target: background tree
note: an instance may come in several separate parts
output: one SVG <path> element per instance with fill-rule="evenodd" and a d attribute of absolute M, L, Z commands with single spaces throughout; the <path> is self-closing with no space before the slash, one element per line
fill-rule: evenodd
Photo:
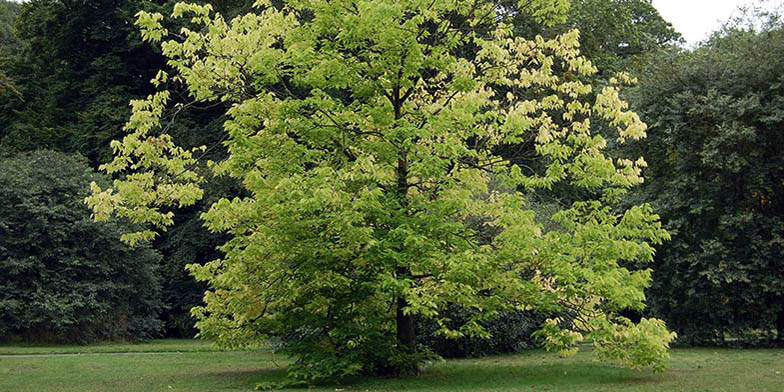
<path fill-rule="evenodd" d="M 4 110 L 5 121 L 0 126 L 0 142 L 8 148 L 20 151 L 48 148 L 66 152 L 80 152 L 96 167 L 112 158 L 108 143 L 122 134 L 122 129 L 131 112 L 128 102 L 155 91 L 149 82 L 166 65 L 158 47 L 143 43 L 134 25 L 136 13 L 142 10 L 170 13 L 173 1 L 129 0 L 105 0 L 85 1 L 63 0 L 32 0 L 23 4 L 17 23 L 17 36 L 21 43 L 18 54 L 9 65 L 7 75 L 14 79 L 26 102 L 13 101 L 13 105 Z M 224 112 L 202 108 L 198 110 L 172 109 L 178 114 L 169 129 L 183 145 L 213 145 L 215 132 L 209 124 Z M 223 12 L 235 14 L 249 7 L 246 2 L 235 0 L 211 1 Z"/>
<path fill-rule="evenodd" d="M 105 147 L 106 143 L 120 134 L 124 120 L 131 113 L 126 103 L 131 99 L 150 92 L 149 81 L 163 64 L 150 48 L 142 44 L 133 26 L 133 14 L 144 6 L 157 9 L 152 2 L 121 0 L 75 1 L 65 0 L 33 0 L 24 4 L 17 25 L 17 35 L 24 45 L 9 70 L 26 102 L 17 102 L 5 111 L 8 121 L 3 124 L 0 136 L 5 146 L 21 151 L 42 148 L 51 148 L 68 152 L 79 151 L 93 163 L 104 161 L 111 155 Z"/>
<path fill-rule="evenodd" d="M 138 31 L 133 25 L 136 13 L 141 10 L 170 12 L 174 2 L 141 0 L 110 0 L 88 1 L 35 0 L 24 4 L 18 24 L 19 38 L 12 34 L 18 12 L 4 14 L 1 41 L 13 43 L 3 69 L 9 71 L 8 80 L 15 82 L 9 92 L 0 98 L 0 147 L 7 151 L 23 151 L 48 148 L 66 152 L 76 152 L 88 157 L 91 166 L 96 167 L 112 157 L 108 142 L 118 137 L 131 111 L 128 102 L 155 91 L 148 81 L 165 65 L 158 46 L 142 43 Z M 192 336 L 194 320 L 190 316 L 190 308 L 200 303 L 204 290 L 185 270 L 185 264 L 203 263 L 217 258 L 215 247 L 222 238 L 205 230 L 198 217 L 207 207 L 201 203 L 178 215 L 178 225 L 153 244 L 164 255 L 164 265 L 160 270 L 166 309 L 162 314 L 168 336 Z M 226 152 L 219 141 L 225 106 L 202 107 L 185 103 L 182 107 L 172 108 L 168 114 L 168 130 L 182 146 L 210 145 L 210 152 L 205 158 L 215 159 Z M 215 7 L 228 14 L 237 14 L 251 8 L 247 1 L 211 1 Z M 225 180 L 208 187 L 212 195 L 231 196 L 236 189 Z M 14 5 L 0 10 L 19 10 L 19 4 Z"/>
<path fill-rule="evenodd" d="M 20 4 L 12 1 L 0 0 L 0 48 L 6 53 L 12 53 L 21 46 L 14 33 L 15 22 L 20 10 Z"/>
<path fill-rule="evenodd" d="M 499 22 L 496 5 L 483 2 L 346 1 L 257 3 L 259 10 L 227 22 L 220 16 L 210 16 L 211 7 L 178 4 L 173 16 L 189 15 L 196 27 L 160 44 L 177 74 L 159 73 L 156 83 L 179 79 L 197 101 L 231 103 L 225 124 L 229 155 L 212 169 L 241 181 L 249 197 L 217 200 L 204 216 L 210 230 L 229 233 L 222 260 L 191 267 L 196 276 L 210 284 L 205 306 L 196 309 L 201 335 L 231 346 L 257 344 L 270 338 L 282 339 L 286 351 L 298 358 L 289 370 L 291 377 L 314 381 L 362 373 L 411 372 L 423 358 L 415 339 L 415 316 L 436 320 L 443 336 L 488 336 L 481 322 L 513 309 L 537 308 L 555 315 L 539 331 L 548 348 L 570 352 L 584 334 L 594 342 L 596 354 L 632 365 L 662 367 L 671 335 L 659 320 L 643 319 L 638 325 L 614 314 L 620 309 L 642 307 L 650 270 L 629 271 L 618 262 L 650 260 L 654 244 L 667 237 L 649 206 L 637 206 L 624 211 L 612 209 L 629 187 L 642 182 L 639 172 L 645 161 L 613 160 L 602 154 L 607 140 L 590 132 L 591 120 L 616 127 L 619 140 L 644 137 L 646 128 L 619 98 L 615 86 L 596 94 L 578 78 L 595 73 L 595 68 L 577 54 L 577 34 L 570 33 L 553 40 L 511 38 L 511 25 Z M 89 202 L 99 220 L 113 214 L 164 228 L 174 223 L 167 205 L 190 205 L 203 196 L 194 166 L 200 151 L 178 148 L 159 122 L 172 94 L 164 90 L 135 103 L 124 140 L 113 142 L 116 158 L 103 168 L 110 173 L 129 172 L 106 192 L 96 185 Z M 594 194 L 593 199 L 572 204 L 551 217 L 560 227 L 548 231 L 525 206 L 526 194 L 562 182 Z M 500 144 L 517 142 L 530 133 L 537 135 L 537 152 L 547 164 L 537 173 L 510 163 L 493 152 Z M 144 38 L 157 42 L 168 36 L 158 14 L 139 13 Z M 451 303 L 473 311 L 460 326 L 449 327 L 442 313 Z M 524 3 L 540 10 L 541 21 L 562 10 L 559 0 Z M 122 236 L 129 243 L 155 238 L 155 232 L 146 230 Z M 472 227 L 471 220 L 484 222 L 496 232 L 486 237 Z M 553 120 L 553 114 L 571 121 L 563 127 Z"/>
<path fill-rule="evenodd" d="M 745 24 L 732 23 L 693 52 L 671 52 L 653 63 L 640 84 L 637 106 L 645 120 L 651 125 L 650 136 L 640 147 L 651 163 L 644 192 L 655 204 L 673 238 L 657 256 L 654 271 L 654 284 L 649 291 L 652 312 L 667 320 L 686 342 L 719 342 L 728 334 L 738 337 L 778 329 L 778 339 L 784 338 L 784 267 L 782 249 L 784 229 L 784 157 L 781 152 L 784 121 L 784 60 L 780 55 L 784 49 L 784 33 L 780 19 L 770 15 L 751 19 L 761 29 L 755 31 Z"/>
<path fill-rule="evenodd" d="M 130 247 L 116 242 L 116 236 L 130 228 L 117 222 L 93 223 L 89 209 L 82 203 L 91 182 L 107 183 L 107 177 L 93 172 L 82 157 L 47 151 L 0 158 L 0 340 L 29 340 L 80 343 L 106 339 L 137 339 L 157 336 L 163 326 L 158 317 L 162 308 L 158 267 L 161 257 L 147 246 Z"/>
<path fill-rule="evenodd" d="M 16 54 L 20 50 L 21 45 L 14 33 L 15 20 L 19 13 L 19 4 L 14 2 L 0 0 L 0 94 L 14 93 L 18 98 L 20 95 L 11 77 L 6 74 L 10 58 Z"/>
<path fill-rule="evenodd" d="M 596 79 L 608 79 L 619 71 L 638 73 L 646 62 L 645 55 L 655 52 L 681 42 L 681 35 L 673 28 L 671 24 L 663 19 L 650 0 L 572 0 L 566 17 L 562 22 L 547 26 L 537 22 L 529 12 L 517 12 L 514 21 L 515 29 L 519 35 L 531 37 L 537 34 L 549 37 L 575 29 L 580 30 L 581 53 L 595 64 L 599 71 Z M 514 9 L 514 0 L 508 0 L 507 8 Z"/>

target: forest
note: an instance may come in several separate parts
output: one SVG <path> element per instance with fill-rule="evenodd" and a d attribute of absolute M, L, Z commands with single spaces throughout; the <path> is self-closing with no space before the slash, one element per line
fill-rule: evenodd
<path fill-rule="evenodd" d="M 32 0 L 21 3 L 0 0 L 0 342 L 73 344 L 201 337 L 231 349 L 273 345 L 293 359 L 287 378 L 310 384 L 359 375 L 410 375 L 437 358 L 481 357 L 539 347 L 571 355 L 588 342 L 597 356 L 634 368 L 665 369 L 669 346 L 782 347 L 784 338 L 784 21 L 778 13 L 750 7 L 694 47 L 686 47 L 681 36 L 647 0 L 264 1 Z"/>

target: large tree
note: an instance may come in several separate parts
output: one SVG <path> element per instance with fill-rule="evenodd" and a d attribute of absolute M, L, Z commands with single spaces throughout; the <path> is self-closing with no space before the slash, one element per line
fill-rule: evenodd
<path fill-rule="evenodd" d="M 572 2 L 572 10 L 569 14 L 565 28 L 578 28 L 581 33 L 581 50 L 599 69 L 602 74 L 610 75 L 619 71 L 640 71 L 646 60 L 645 55 L 654 53 L 660 49 L 676 44 L 681 41 L 681 36 L 670 23 L 663 19 L 650 0 L 577 0 Z"/>
<path fill-rule="evenodd" d="M 551 315 L 539 332 L 547 348 L 571 352 L 584 337 L 591 340 L 599 357 L 618 359 L 629 366 L 663 368 L 671 335 L 660 320 L 644 319 L 636 325 L 616 313 L 624 308 L 642 309 L 651 270 L 628 270 L 619 263 L 652 260 L 655 244 L 668 237 L 648 205 L 615 209 L 627 189 L 642 182 L 643 159 L 612 159 L 604 154 L 606 138 L 590 133 L 593 123 L 612 127 L 620 141 L 645 137 L 645 126 L 618 97 L 618 87 L 608 87 L 597 93 L 581 80 L 597 70 L 579 54 L 576 31 L 549 40 L 513 38 L 507 14 L 488 1 L 356 0 L 259 2 L 256 12 L 227 21 L 208 6 L 177 5 L 173 17 L 189 16 L 195 27 L 170 35 L 159 14 L 139 13 L 144 38 L 160 43 L 175 74 L 160 72 L 155 82 L 181 81 L 195 101 L 230 103 L 224 128 L 229 156 L 208 166 L 215 172 L 240 180 L 248 197 L 217 200 L 203 217 L 211 230 L 229 234 L 221 260 L 190 267 L 197 278 L 209 284 L 204 307 L 195 309 L 201 334 L 229 346 L 253 345 L 275 337 L 297 360 L 289 369 L 291 377 L 314 381 L 360 373 L 413 372 L 424 357 L 415 340 L 416 317 L 432 318 L 445 336 L 487 336 L 481 322 L 513 309 L 538 309 Z M 174 221 L 170 205 L 190 205 L 202 196 L 200 150 L 178 148 L 166 132 L 164 110 L 174 102 L 164 89 L 134 104 L 124 140 L 112 142 L 116 158 L 103 168 L 119 177 L 108 191 L 96 186 L 88 201 L 99 220 L 114 214 L 164 229 Z M 545 226 L 527 206 L 528 196 L 557 184 L 568 184 L 586 196 L 549 217 Z M 511 163 L 496 152 L 500 146 L 529 139 L 532 134 L 541 163 L 533 168 Z M 544 21 L 563 13 L 563 1 L 522 1 L 518 5 Z M 442 312 L 452 304 L 471 311 L 462 324 L 450 324 Z M 122 236 L 128 242 L 152 239 L 156 233 L 150 229 Z"/>
<path fill-rule="evenodd" d="M 645 191 L 648 198 L 656 203 L 673 238 L 657 257 L 655 273 L 658 277 L 649 292 L 655 313 L 668 320 L 685 340 L 695 342 L 719 342 L 729 335 L 740 336 L 778 329 L 778 339 L 784 339 L 784 247 L 784 157 L 782 153 L 784 118 L 784 30 L 779 18 L 751 18 L 751 24 L 733 22 L 694 51 L 675 53 L 662 57 L 642 80 L 637 105 L 651 128 L 650 137 L 640 146 L 652 162 Z"/>
<path fill-rule="evenodd" d="M 8 73 L 15 81 L 24 101 L 14 100 L 8 103 L 1 114 L 4 120 L 0 128 L 0 142 L 7 147 L 21 151 L 48 148 L 69 152 L 80 152 L 94 164 L 108 160 L 112 153 L 104 145 L 121 134 L 122 124 L 131 111 L 125 103 L 134 98 L 150 93 L 149 81 L 163 64 L 153 50 L 142 44 L 133 27 L 134 13 L 144 7 L 157 9 L 153 2 L 137 0 L 107 0 L 85 1 L 61 0 L 33 0 L 23 4 L 16 28 L 17 34 L 23 45 L 8 68 Z"/>

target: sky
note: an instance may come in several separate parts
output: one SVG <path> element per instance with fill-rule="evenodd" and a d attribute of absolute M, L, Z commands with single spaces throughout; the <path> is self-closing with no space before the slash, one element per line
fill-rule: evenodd
<path fill-rule="evenodd" d="M 664 19 L 670 22 L 684 37 L 687 42 L 687 46 L 692 46 L 705 39 L 714 31 L 720 28 L 723 22 L 738 14 L 736 10 L 741 6 L 758 3 L 762 4 L 766 8 L 771 9 L 777 6 L 781 6 L 784 0 L 770 0 L 759 2 L 747 0 L 653 0 L 652 2 Z"/>

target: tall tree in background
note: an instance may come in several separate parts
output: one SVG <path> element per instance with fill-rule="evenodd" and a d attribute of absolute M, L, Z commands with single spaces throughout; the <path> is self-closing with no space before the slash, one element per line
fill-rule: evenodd
<path fill-rule="evenodd" d="M 597 70 L 578 53 L 576 32 L 552 40 L 512 38 L 512 26 L 487 1 L 295 1 L 273 2 L 257 0 L 258 11 L 227 22 L 208 7 L 178 4 L 173 16 L 188 16 L 195 26 L 170 39 L 160 14 L 140 13 L 144 38 L 161 44 L 175 74 L 160 72 L 155 83 L 180 80 L 198 102 L 229 102 L 226 126 L 228 157 L 211 165 L 214 171 L 240 180 L 249 197 L 218 200 L 204 216 L 210 230 L 229 233 L 222 260 L 191 267 L 196 277 L 210 284 L 205 306 L 197 309 L 201 334 L 229 346 L 256 345 L 270 338 L 282 339 L 286 351 L 298 359 L 289 369 L 291 377 L 314 381 L 360 373 L 413 372 L 423 358 L 415 339 L 415 315 L 436 320 L 445 336 L 487 336 L 481 322 L 511 309 L 537 308 L 552 315 L 539 332 L 548 348 L 571 352 L 584 337 L 594 342 L 596 354 L 634 366 L 663 367 L 672 335 L 658 319 L 644 319 L 637 325 L 617 315 L 617 310 L 642 307 L 651 271 L 623 269 L 621 262 L 651 260 L 653 246 L 667 237 L 648 205 L 613 210 L 628 188 L 640 183 L 643 160 L 611 159 L 603 153 L 607 140 L 590 132 L 592 123 L 612 126 L 619 140 L 644 138 L 646 128 L 618 97 L 617 87 L 607 87 L 599 94 L 581 80 Z M 164 229 L 175 221 L 168 205 L 190 205 L 202 197 L 200 173 L 194 168 L 201 150 L 178 148 L 160 121 L 173 96 L 164 90 L 136 102 L 124 140 L 111 143 L 117 156 L 103 168 L 113 174 L 128 173 L 107 191 L 95 186 L 89 201 L 98 220 L 114 214 Z M 526 206 L 527 195 L 563 183 L 594 196 L 565 207 L 550 218 L 558 227 L 546 228 Z M 537 153 L 546 164 L 538 171 L 512 164 L 495 153 L 496 147 L 527 138 L 535 134 Z M 560 1 L 520 2 L 543 22 L 564 12 Z M 461 326 L 448 326 L 442 312 L 452 303 L 473 311 Z M 129 243 L 153 239 L 156 233 L 146 230 L 122 236 Z M 476 229 L 475 220 L 494 232 L 488 236 Z"/>
<path fill-rule="evenodd" d="M 174 2 L 141 0 L 107 0 L 85 1 L 59 0 L 34 0 L 24 4 L 18 22 L 12 14 L 1 18 L 9 27 L 0 29 L 0 39 L 14 43 L 5 67 L 17 93 L 12 89 L 0 98 L 0 145 L 4 150 L 21 151 L 49 148 L 67 152 L 77 152 L 87 157 L 95 168 L 112 157 L 108 142 L 118 137 L 131 112 L 129 101 L 151 94 L 155 89 L 148 83 L 159 69 L 166 66 L 157 46 L 142 42 L 134 22 L 136 13 L 142 10 L 170 12 Z M 192 336 L 194 320 L 190 318 L 190 308 L 200 303 L 204 288 L 193 280 L 183 267 L 190 263 L 202 263 L 217 258 L 216 246 L 220 238 L 204 229 L 198 217 L 206 205 L 196 205 L 178 216 L 178 225 L 154 244 L 164 255 L 164 264 L 160 271 L 163 278 L 163 291 L 168 309 L 163 313 L 167 336 Z M 226 108 L 220 105 L 208 107 L 187 106 L 170 109 L 168 130 L 182 146 L 211 145 L 207 158 L 216 159 L 226 152 L 220 143 L 221 117 Z M 250 3 L 238 0 L 210 1 L 224 13 L 234 15 L 250 10 Z M 224 181 L 208 188 L 214 197 L 235 195 L 232 185 Z M 19 37 L 10 35 L 15 24 Z M 19 5 L 7 9 L 19 11 Z"/>
<path fill-rule="evenodd" d="M 21 46 L 20 42 L 14 33 L 15 23 L 17 17 L 20 11 L 20 7 L 17 3 L 4 0 L 0 0 L 0 96 L 10 93 L 14 94 L 17 98 L 21 99 L 21 95 L 11 77 L 7 74 L 7 70 L 12 57 L 20 50 Z"/>
<path fill-rule="evenodd" d="M 645 193 L 655 204 L 673 238 L 656 257 L 654 284 L 649 291 L 653 313 L 666 319 L 686 342 L 721 342 L 727 333 L 741 337 L 753 332 L 778 330 L 778 339 L 784 339 L 784 166 L 784 132 L 784 31 L 780 19 L 774 15 L 750 20 L 762 30 L 752 30 L 744 24 L 731 24 L 694 51 L 673 53 L 656 61 L 641 82 L 637 106 L 651 127 L 648 139 L 640 145 L 651 163 Z"/>
<path fill-rule="evenodd" d="M 143 43 L 134 25 L 136 12 L 143 11 L 170 12 L 173 1 L 127 0 L 32 0 L 23 4 L 17 25 L 18 39 L 23 42 L 20 52 L 10 64 L 7 74 L 15 80 L 25 102 L 16 102 L 2 114 L 6 120 L 0 127 L 0 143 L 11 149 L 24 151 L 39 148 L 48 148 L 69 152 L 78 152 L 87 157 L 94 167 L 112 158 L 108 142 L 119 137 L 131 111 L 128 102 L 147 95 L 153 91 L 149 82 L 159 69 L 166 67 L 158 47 Z M 172 133 L 179 136 L 183 145 L 211 144 L 209 138 L 217 133 L 208 126 L 221 112 L 204 110 L 182 112 L 172 126 Z M 249 7 L 245 1 L 226 0 L 212 2 L 223 11 L 235 14 Z"/>
<path fill-rule="evenodd" d="M 669 22 L 665 21 L 651 3 L 651 0 L 577 0 L 572 3 L 572 11 L 569 15 L 566 27 L 579 29 L 581 33 L 581 49 L 600 71 L 609 77 L 616 71 L 640 71 L 645 61 L 644 56 L 680 42 L 681 36 Z"/>
<path fill-rule="evenodd" d="M 664 20 L 649 0 L 572 0 L 569 10 L 564 21 L 549 26 L 539 23 L 527 12 L 517 12 L 514 21 L 515 28 L 519 35 L 530 36 L 541 34 L 546 37 L 564 33 L 572 29 L 579 29 L 580 35 L 581 53 L 595 64 L 599 70 L 599 77 L 608 79 L 617 72 L 622 71 L 632 72 L 641 71 L 646 61 L 645 55 L 681 42 L 681 36 L 670 23 Z M 513 10 L 514 0 L 508 0 L 508 8 Z"/>
<path fill-rule="evenodd" d="M 45 147 L 66 151 L 79 151 L 95 164 L 109 158 L 109 151 L 104 148 L 105 143 L 120 134 L 123 122 L 130 111 L 125 102 L 149 92 L 149 81 L 163 64 L 148 47 L 143 45 L 133 27 L 133 16 L 145 3 L 149 8 L 154 3 L 128 0 L 71 1 L 67 0 L 33 0 L 24 4 L 17 25 L 18 38 L 26 44 L 14 62 L 11 71 L 26 102 L 13 107 L 9 121 L 3 125 L 0 136 L 4 145 L 19 151 Z"/>

